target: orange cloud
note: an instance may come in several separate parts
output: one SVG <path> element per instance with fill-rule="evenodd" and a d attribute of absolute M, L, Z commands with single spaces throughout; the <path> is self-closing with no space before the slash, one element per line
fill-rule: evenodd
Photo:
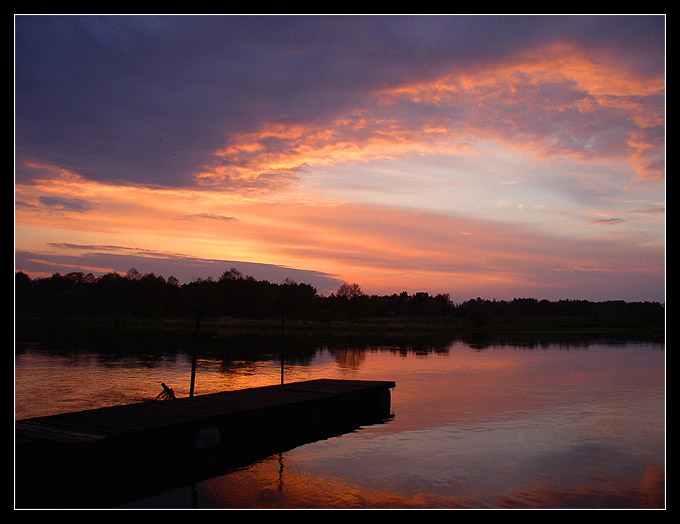
<path fill-rule="evenodd" d="M 451 110 L 458 108 L 465 111 L 465 118 L 459 122 L 470 136 L 492 139 L 543 158 L 558 155 L 574 156 L 582 160 L 621 158 L 635 167 L 639 179 L 661 180 L 664 176 L 664 143 L 658 129 L 665 125 L 665 79 L 640 77 L 611 57 L 603 56 L 591 57 L 574 46 L 556 44 L 530 53 L 524 53 L 493 66 L 470 71 L 455 71 L 448 75 L 422 82 L 387 89 L 381 94 L 385 103 L 396 103 L 401 99 Z"/>
<path fill-rule="evenodd" d="M 291 125 L 277 124 L 266 124 L 256 132 L 244 133 L 230 137 L 229 144 L 215 153 L 215 164 L 204 166 L 204 170 L 196 178 L 204 185 L 254 183 L 265 180 L 279 180 L 282 186 L 296 179 L 300 170 L 342 164 L 368 163 L 375 160 L 392 159 L 414 154 L 423 155 L 445 152 L 451 154 L 471 152 L 470 144 L 464 141 L 452 142 L 446 135 L 450 134 L 447 128 L 427 123 L 422 129 L 396 118 L 370 117 L 370 111 L 358 110 L 355 115 L 341 117 L 329 122 Z M 444 143 L 438 143 L 437 137 L 444 136 Z"/>
<path fill-rule="evenodd" d="M 643 78 L 636 76 L 609 57 L 588 57 L 581 51 L 568 45 L 554 45 L 486 68 L 471 71 L 456 71 L 441 77 L 367 94 L 366 106 L 330 121 L 291 125 L 266 123 L 257 131 L 233 136 L 224 148 L 216 152 L 216 163 L 199 175 L 199 180 L 208 183 L 231 181 L 256 181 L 273 174 L 293 177 L 300 169 L 422 154 L 472 152 L 471 140 L 493 140 L 544 159 L 560 155 L 586 160 L 618 159 L 630 162 L 635 168 L 639 179 L 662 179 L 664 151 L 657 129 L 665 124 L 664 107 L 659 101 L 664 95 L 664 78 Z M 437 112 L 419 112 L 429 107 L 437 107 Z"/>

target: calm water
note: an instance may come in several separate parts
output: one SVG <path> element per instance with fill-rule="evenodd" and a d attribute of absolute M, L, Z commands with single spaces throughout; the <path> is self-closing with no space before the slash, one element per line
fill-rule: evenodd
<path fill-rule="evenodd" d="M 662 343 L 546 343 L 529 345 L 475 344 L 441 338 L 349 337 L 328 339 L 286 336 L 285 382 L 321 378 L 396 380 L 392 398 L 393 418 L 389 422 L 300 447 L 210 479 L 164 491 L 124 507 L 143 508 L 665 508 L 665 352 Z M 112 333 L 18 334 L 15 367 L 15 419 L 153 399 L 161 390 L 161 381 L 173 387 L 178 396 L 189 395 L 191 338 L 179 333 L 116 332 Z M 280 383 L 280 337 L 202 333 L 196 394 Z"/>

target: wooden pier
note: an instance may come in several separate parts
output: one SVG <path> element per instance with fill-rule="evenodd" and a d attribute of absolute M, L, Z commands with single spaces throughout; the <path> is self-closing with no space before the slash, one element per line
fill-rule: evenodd
<path fill-rule="evenodd" d="M 363 381 L 322 379 L 281 385 L 269 386 L 161 401 L 152 401 L 15 421 L 15 507 L 105 507 L 193 479 L 207 478 L 300 445 L 352 431 L 362 426 L 383 422 L 391 416 L 391 390 L 397 384 L 387 381 Z"/>

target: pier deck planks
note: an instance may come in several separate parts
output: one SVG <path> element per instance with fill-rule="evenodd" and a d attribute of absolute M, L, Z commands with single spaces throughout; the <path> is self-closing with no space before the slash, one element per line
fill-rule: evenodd
<path fill-rule="evenodd" d="M 61 441 L 74 443 L 80 440 L 90 443 L 93 439 L 126 436 L 150 430 L 159 430 L 181 424 L 200 424 L 218 418 L 258 411 L 265 412 L 304 403 L 323 403 L 331 399 L 337 401 L 344 396 L 361 394 L 373 389 L 386 389 L 395 387 L 394 382 L 319 379 L 310 381 L 209 394 L 166 401 L 154 401 L 39 417 L 15 422 L 15 442 L 18 449 L 27 442 L 44 441 Z"/>
<path fill-rule="evenodd" d="M 160 488 L 181 485 L 189 479 L 205 478 L 303 444 L 353 431 L 362 426 L 383 422 L 390 418 L 390 390 L 397 385 L 393 382 L 319 379 L 282 385 L 269 386 L 160 401 L 152 401 L 34 418 L 15 421 L 15 494 L 18 507 L 107 507 L 143 496 Z"/>

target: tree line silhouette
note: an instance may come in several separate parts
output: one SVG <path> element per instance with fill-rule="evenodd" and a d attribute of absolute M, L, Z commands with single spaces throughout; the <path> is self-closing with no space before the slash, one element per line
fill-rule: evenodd
<path fill-rule="evenodd" d="M 280 283 L 258 280 L 233 268 L 227 270 L 217 279 L 199 279 L 182 284 L 173 276 L 166 278 L 152 274 L 142 274 L 132 267 L 125 275 L 110 273 L 98 277 L 80 272 L 63 274 L 56 273 L 50 277 L 32 279 L 21 271 L 15 273 L 15 315 L 92 315 L 160 319 L 194 318 L 198 311 L 203 318 L 265 319 L 285 318 L 312 321 L 340 321 L 393 318 L 441 318 L 464 317 L 474 326 L 483 326 L 496 317 L 572 317 L 634 319 L 664 324 L 664 305 L 657 302 L 644 302 L 568 300 L 550 301 L 531 298 L 516 298 L 510 301 L 474 298 L 455 305 L 448 294 L 431 295 L 425 292 L 384 295 L 368 295 L 355 283 L 344 283 L 332 294 L 322 297 L 313 286 L 287 279 Z"/>

